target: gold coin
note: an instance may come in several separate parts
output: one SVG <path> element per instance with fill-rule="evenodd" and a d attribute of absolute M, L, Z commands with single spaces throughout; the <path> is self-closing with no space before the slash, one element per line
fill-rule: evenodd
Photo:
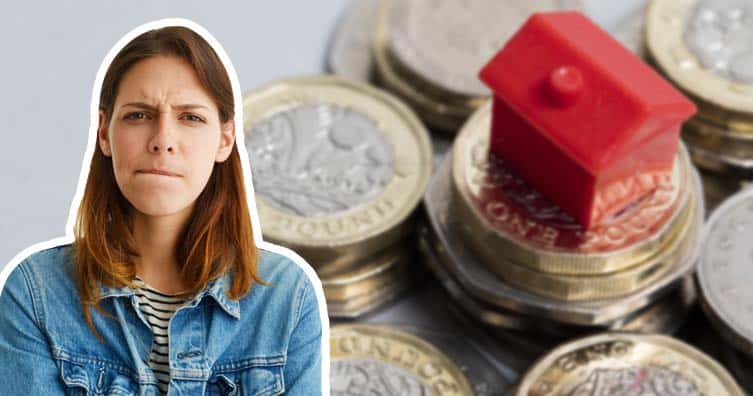
<path fill-rule="evenodd" d="M 325 297 L 328 302 L 346 301 L 359 296 L 381 288 L 390 283 L 394 283 L 397 277 L 404 276 L 410 271 L 411 264 L 414 260 L 415 250 L 403 243 L 389 248 L 373 257 L 350 265 L 337 271 L 320 271 L 319 275 L 324 291 Z"/>
<path fill-rule="evenodd" d="M 673 268 L 654 283 L 641 290 L 618 299 L 574 302 L 561 301 L 540 296 L 514 287 L 498 277 L 468 248 L 467 244 L 459 234 L 463 219 L 458 218 L 450 206 L 452 153 L 448 153 L 449 158 L 441 164 L 436 174 L 433 176 L 423 202 L 427 217 L 433 231 L 446 248 L 444 252 L 447 258 L 446 268 L 473 297 L 490 305 L 517 312 L 577 325 L 605 325 L 648 306 L 673 291 L 683 278 L 694 270 L 694 265 L 699 253 L 700 232 L 704 217 L 703 195 L 701 182 L 696 170 L 691 167 L 693 197 L 697 200 L 696 213 L 692 216 L 694 223 L 692 227 L 690 249 L 674 259 Z"/>
<path fill-rule="evenodd" d="M 621 394 L 640 395 L 690 395 L 738 396 L 743 392 L 729 373 L 719 363 L 695 348 L 679 340 L 666 336 L 617 333 L 604 333 L 569 342 L 559 346 L 537 361 L 522 378 L 517 392 L 519 396 L 601 394 L 617 395 Z"/>
<path fill-rule="evenodd" d="M 699 145 L 691 144 L 692 138 L 689 139 L 689 135 L 685 134 L 684 139 L 688 141 L 688 150 L 693 162 L 698 168 L 713 172 L 722 175 L 738 178 L 748 178 L 753 177 L 753 158 L 743 158 L 728 156 L 708 149 Z"/>
<path fill-rule="evenodd" d="M 399 330 L 385 326 L 363 325 L 335 325 L 330 330 L 330 349 L 331 359 L 330 382 L 332 395 L 381 395 L 410 394 L 459 395 L 468 396 L 473 395 L 471 385 L 458 366 L 433 345 L 415 336 Z"/>
<path fill-rule="evenodd" d="M 753 133 L 749 136 L 743 136 L 697 119 L 692 119 L 684 124 L 682 133 L 683 139 L 689 146 L 697 147 L 716 154 L 721 158 L 729 158 L 741 162 L 750 162 L 749 168 L 753 168 L 753 137 Z"/>
<path fill-rule="evenodd" d="M 753 139 L 753 114 L 745 114 L 732 112 L 709 103 L 707 103 L 700 99 L 693 97 L 698 108 L 698 112 L 694 118 L 700 122 L 714 125 L 727 130 L 727 133 L 733 134 L 742 139 Z"/>
<path fill-rule="evenodd" d="M 683 325 L 688 314 L 693 307 L 697 297 L 694 281 L 692 276 L 688 276 L 682 282 L 675 292 L 664 298 L 652 305 L 609 326 L 609 330 L 616 330 L 626 332 L 632 332 L 648 334 L 656 333 L 663 334 L 670 334 L 674 333 Z"/>
<path fill-rule="evenodd" d="M 412 283 L 412 278 L 407 273 L 402 276 L 396 276 L 393 282 L 385 283 L 380 287 L 369 290 L 363 294 L 351 298 L 347 300 L 327 301 L 327 308 L 329 317 L 340 319 L 356 319 L 366 314 L 374 311 L 387 305 L 395 300 L 404 292 L 409 288 Z"/>
<path fill-rule="evenodd" d="M 328 265 L 338 267 L 370 257 L 414 231 L 415 212 L 430 178 L 433 155 L 428 133 L 422 123 L 408 107 L 388 93 L 364 84 L 326 75 L 285 79 L 268 84 L 246 94 L 244 98 L 244 127 L 258 210 L 264 238 L 297 251 L 319 271 Z"/>
<path fill-rule="evenodd" d="M 753 84 L 743 70 L 737 71 L 736 68 L 744 69 L 744 63 L 737 62 L 744 59 L 733 57 L 741 50 L 724 41 L 734 36 L 735 32 L 716 32 L 712 30 L 716 24 L 716 29 L 730 29 L 733 23 L 725 24 L 715 19 L 718 10 L 706 9 L 711 3 L 703 3 L 698 0 L 655 0 L 649 6 L 646 25 L 646 35 L 651 56 L 664 73 L 683 90 L 705 102 L 717 107 L 720 111 L 748 114 L 753 113 Z M 713 42 L 708 38 L 715 33 L 722 33 L 726 38 Z M 740 28 L 748 28 L 742 22 Z M 729 66 L 721 70 L 720 65 Z M 724 55 L 724 59 L 715 59 Z M 734 10 L 728 11 L 731 15 Z"/>
<path fill-rule="evenodd" d="M 437 237 L 427 224 L 419 227 L 419 249 L 425 257 L 427 265 L 460 308 L 476 321 L 493 331 L 499 329 L 529 332 L 556 337 L 571 337 L 584 334 L 598 329 L 627 331 L 645 333 L 672 333 L 682 324 L 685 317 L 695 301 L 696 295 L 692 277 L 686 277 L 676 290 L 647 307 L 631 313 L 604 325 L 591 326 L 560 323 L 555 320 L 517 313 L 500 307 L 493 306 L 475 298 L 453 277 L 445 267 L 448 258 Z M 503 332 L 500 336 L 505 337 L 509 333 Z"/>
<path fill-rule="evenodd" d="M 462 286 L 445 268 L 446 255 L 440 243 L 429 229 L 423 226 L 419 231 L 419 248 L 425 259 L 426 264 L 460 308 L 476 321 L 494 329 L 499 328 L 521 331 L 537 331 L 543 334 L 561 337 L 573 334 L 572 326 L 555 326 L 549 325 L 541 326 L 541 320 L 533 316 L 521 314 L 497 307 L 476 299 L 465 290 Z"/>
<path fill-rule="evenodd" d="M 644 261 L 626 269 L 604 275 L 562 275 L 539 272 L 511 262 L 504 263 L 499 261 L 489 267 L 510 284 L 532 293 L 563 301 L 590 301 L 617 298 L 640 290 L 658 279 L 671 269 L 676 258 L 686 254 L 692 241 L 688 236 L 694 223 L 691 217 L 696 211 L 692 200 L 691 205 L 683 211 L 682 220 L 671 232 L 669 239 L 659 248 L 657 253 Z"/>
<path fill-rule="evenodd" d="M 614 216 L 605 224 L 585 231 L 568 215 L 505 167 L 503 161 L 489 152 L 491 107 L 489 102 L 478 110 L 466 123 L 455 140 L 453 147 L 452 196 L 453 206 L 462 222 L 461 233 L 475 252 L 491 267 L 502 268 L 511 262 L 535 271 L 567 275 L 601 275 L 626 269 L 651 257 L 664 245 L 680 219 L 679 214 L 690 198 L 690 162 L 683 145 L 679 144 L 671 179 L 657 188 L 655 192 Z"/>

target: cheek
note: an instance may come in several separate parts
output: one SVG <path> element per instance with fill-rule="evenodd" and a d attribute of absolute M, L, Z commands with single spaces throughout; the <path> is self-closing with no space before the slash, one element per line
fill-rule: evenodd
<path fill-rule="evenodd" d="M 143 140 L 139 134 L 117 133 L 112 135 L 112 150 L 113 164 L 117 171 L 124 174 L 130 173 L 135 165 L 136 159 L 146 151 L 147 142 Z"/>
<path fill-rule="evenodd" d="M 198 188 L 203 189 L 207 181 L 210 176 L 214 166 L 216 153 L 219 140 L 211 137 L 206 139 L 198 139 L 194 140 L 188 145 L 184 149 L 190 159 L 191 166 L 193 178 L 193 184 Z"/>

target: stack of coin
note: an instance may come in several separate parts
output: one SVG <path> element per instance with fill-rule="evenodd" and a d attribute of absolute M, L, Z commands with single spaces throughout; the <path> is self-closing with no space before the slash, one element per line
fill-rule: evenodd
<path fill-rule="evenodd" d="M 621 333 L 603 333 L 568 342 L 554 349 L 535 363 L 522 378 L 517 388 L 517 395 L 628 395 L 696 395 L 735 396 L 742 395 L 742 390 L 727 370 L 712 358 L 695 348 L 677 339 L 660 335 L 645 335 Z"/>
<path fill-rule="evenodd" d="M 266 240 L 289 247 L 306 259 L 320 275 L 332 317 L 356 317 L 391 300 L 410 285 L 411 268 L 416 249 L 410 240 L 415 230 L 416 211 L 431 174 L 432 154 L 428 133 L 413 111 L 386 92 L 367 85 L 334 77 L 316 76 L 287 79 L 271 83 L 246 94 L 244 98 L 244 129 L 248 134 L 246 142 L 262 233 Z"/>
<path fill-rule="evenodd" d="M 429 225 L 419 233 L 422 251 L 429 259 L 430 267 L 450 293 L 467 312 L 491 328 L 506 328 L 567 336 L 601 328 L 652 331 L 672 331 L 682 320 L 693 300 L 693 289 L 687 280 L 698 254 L 698 241 L 703 218 L 703 200 L 700 181 L 682 144 L 679 148 L 671 182 L 617 215 L 605 225 L 585 232 L 570 218 L 505 168 L 503 163 L 489 153 L 488 146 L 491 106 L 487 103 L 469 119 L 455 140 L 452 151 L 430 182 L 424 200 Z"/>
<path fill-rule="evenodd" d="M 753 356 L 753 290 L 750 285 L 753 280 L 753 251 L 751 243 L 753 232 L 753 189 L 744 189 L 726 200 L 714 211 L 704 229 L 703 245 L 698 265 L 697 277 L 700 290 L 701 305 L 709 320 L 720 336 L 748 358 L 738 359 L 741 365 L 751 368 L 750 360 Z"/>
<path fill-rule="evenodd" d="M 533 2 L 523 1 L 476 0 L 471 2 L 419 0 L 381 0 L 373 36 L 373 53 L 378 81 L 410 104 L 430 127 L 453 134 L 469 115 L 482 104 L 492 94 L 476 75 L 482 67 L 518 29 L 533 12 L 564 9 L 583 10 L 581 0 L 553 0 Z"/>
<path fill-rule="evenodd" d="M 654 0 L 647 11 L 646 34 L 650 62 L 662 73 L 696 102 L 699 112 L 683 127 L 683 137 L 696 165 L 708 171 L 706 177 L 713 186 L 722 183 L 736 184 L 728 179 L 740 181 L 753 179 L 753 57 L 750 43 L 753 38 L 753 9 L 749 1 L 687 0 Z M 712 196 L 708 201 L 712 203 L 719 201 Z M 735 187 L 726 193 L 734 193 Z"/>
<path fill-rule="evenodd" d="M 372 42 L 380 6 L 385 7 L 380 0 L 352 0 L 341 16 L 330 42 L 327 59 L 327 68 L 332 73 L 345 78 L 367 83 L 376 83 L 377 78 L 375 54 L 383 54 L 382 60 L 387 58 L 385 76 L 395 78 L 396 83 L 386 86 L 407 100 L 428 121 L 438 118 L 438 122 L 431 122 L 431 126 L 452 126 L 451 130 L 431 135 L 434 151 L 434 170 L 451 145 L 451 136 L 465 119 L 472 109 L 462 110 L 460 116 L 445 123 L 441 115 L 445 110 L 445 98 L 454 97 L 441 94 L 439 98 L 421 100 L 420 93 L 425 91 L 421 84 L 440 87 L 426 91 L 424 96 L 452 89 L 451 83 L 435 82 L 423 83 L 424 79 L 417 79 L 409 75 L 403 76 L 391 71 L 392 62 L 399 63 L 395 54 L 390 51 L 390 40 L 409 43 L 416 40 L 431 40 L 433 36 L 425 37 L 430 31 L 421 31 L 422 25 L 412 28 L 398 27 L 394 36 L 387 37 L 386 48 L 383 40 L 372 52 Z M 474 13 L 484 13 L 489 8 L 498 13 L 504 13 L 503 20 L 507 21 L 504 26 L 495 21 L 492 29 L 503 29 L 501 39 L 505 41 L 518 26 L 512 27 L 511 22 L 521 24 L 531 12 L 550 9 L 581 8 L 581 2 L 571 1 L 550 2 L 546 4 L 519 1 L 517 5 L 512 2 L 475 2 L 469 5 L 473 8 L 465 9 L 463 2 L 449 1 L 444 4 L 445 10 L 439 15 L 447 21 L 457 18 L 466 18 Z M 640 56 L 644 56 L 645 48 L 643 30 L 645 9 L 641 8 L 623 20 L 612 30 L 612 34 L 628 48 Z M 442 46 L 433 41 L 430 47 L 419 47 L 421 51 L 427 51 L 427 57 L 440 59 L 444 56 L 464 57 L 460 50 Z M 440 62 L 439 69 L 446 70 L 444 78 L 450 79 L 455 72 L 475 82 L 477 70 L 456 71 L 459 66 Z M 420 18 L 422 13 L 432 11 L 433 7 L 415 1 L 402 0 L 399 7 L 413 8 L 418 14 L 415 18 Z M 489 40 L 488 35 L 497 34 L 497 30 L 488 32 L 468 32 L 462 33 L 482 36 L 484 40 Z M 430 72 L 432 67 L 418 63 L 415 73 Z M 484 56 L 493 56 L 493 49 L 484 47 Z M 474 54 L 477 64 L 472 67 L 480 67 L 484 60 Z M 449 29 L 448 25 L 440 24 L 434 28 Z M 458 13 L 451 11 L 452 6 L 464 12 Z M 391 22 L 412 23 L 403 19 Z M 393 80 L 383 78 L 378 79 L 385 83 Z M 415 39 L 405 38 L 407 34 L 414 35 Z M 383 21 L 381 26 L 390 29 Z M 461 24 L 466 22 L 459 21 L 452 23 Z M 473 24 L 480 29 L 483 25 Z M 420 51 L 415 56 L 423 56 Z M 407 49 L 404 45 L 398 48 Z M 483 96 L 489 94 L 485 90 Z M 398 67 L 396 71 L 404 70 Z"/>
<path fill-rule="evenodd" d="M 475 394 L 470 382 L 459 366 L 435 346 L 412 334 L 389 326 L 361 325 L 334 325 L 330 332 L 330 352 L 331 356 L 330 387 L 332 395 L 447 395 L 470 396 Z"/>

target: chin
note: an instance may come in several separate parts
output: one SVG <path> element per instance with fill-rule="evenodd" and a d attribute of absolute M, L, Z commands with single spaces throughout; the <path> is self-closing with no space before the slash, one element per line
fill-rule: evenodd
<path fill-rule="evenodd" d="M 190 202 L 160 202 L 157 197 L 152 197 L 152 199 L 146 200 L 139 199 L 135 200 L 129 200 L 134 208 L 142 214 L 150 216 L 167 216 L 177 214 L 190 208 Z"/>

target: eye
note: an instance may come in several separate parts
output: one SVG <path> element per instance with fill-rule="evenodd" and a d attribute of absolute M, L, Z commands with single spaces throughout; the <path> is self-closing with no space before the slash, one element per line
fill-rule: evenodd
<path fill-rule="evenodd" d="M 183 118 L 193 122 L 204 122 L 203 118 L 200 117 L 194 114 L 185 114 L 183 117 Z"/>
<path fill-rule="evenodd" d="M 142 120 L 147 118 L 149 116 L 144 112 L 135 112 L 127 114 L 124 118 L 124 119 L 131 120 Z"/>

